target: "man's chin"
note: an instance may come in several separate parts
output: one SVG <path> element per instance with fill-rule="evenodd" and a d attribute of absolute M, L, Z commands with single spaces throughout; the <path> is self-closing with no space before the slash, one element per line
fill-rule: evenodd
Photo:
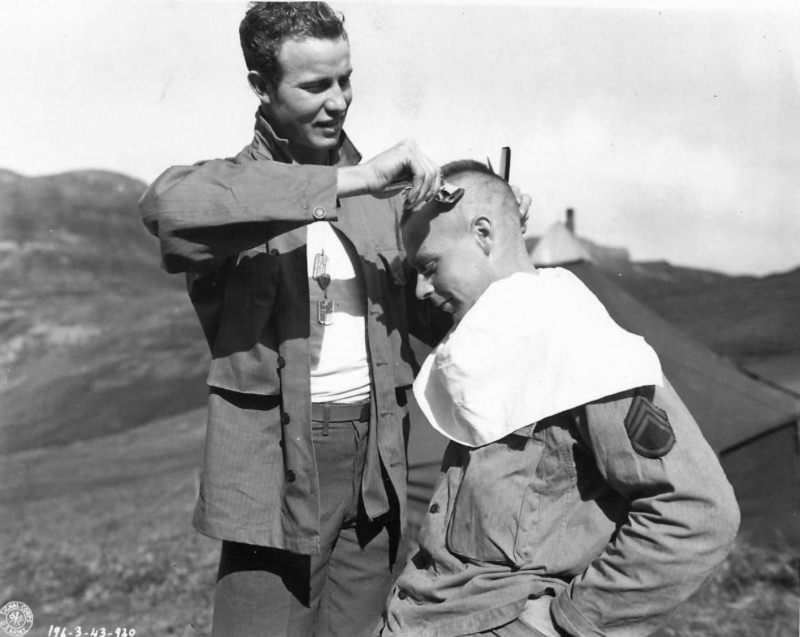
<path fill-rule="evenodd" d="M 312 146 L 319 150 L 329 150 L 335 148 L 339 143 L 342 134 L 341 130 L 334 132 L 326 132 L 320 131 L 315 135 L 311 141 Z"/>
<path fill-rule="evenodd" d="M 452 301 L 448 300 L 439 305 L 439 309 L 452 316 L 453 320 L 457 322 L 463 314 L 459 306 L 455 305 Z"/>

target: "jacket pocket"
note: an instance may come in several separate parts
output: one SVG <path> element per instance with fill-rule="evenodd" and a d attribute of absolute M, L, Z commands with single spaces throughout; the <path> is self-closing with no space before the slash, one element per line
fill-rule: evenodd
<path fill-rule="evenodd" d="M 580 529 L 571 536 L 567 530 L 580 497 L 576 487 L 577 477 L 575 457 L 576 436 L 567 412 L 548 418 L 538 423 L 532 434 L 533 440 L 542 447 L 542 453 L 528 485 L 528 492 L 521 502 L 519 531 L 517 535 L 514 552 L 517 565 L 536 568 L 543 568 L 551 572 L 558 570 L 563 563 L 563 551 L 580 536 Z"/>
<path fill-rule="evenodd" d="M 233 353 L 247 351 L 253 348 L 263 339 L 273 311 L 278 281 L 279 264 L 280 257 L 268 254 L 263 245 L 260 250 L 253 250 L 240 254 L 236 263 L 232 264 L 227 275 L 224 306 L 217 336 L 214 345 L 214 357 L 223 357 Z"/>
<path fill-rule="evenodd" d="M 263 393 L 278 393 L 277 362 L 277 335 L 273 319 L 281 257 L 266 253 L 266 245 L 256 249 L 240 254 L 235 264 L 231 264 L 225 279 L 224 303 L 212 351 L 212 360 L 208 381 L 209 385 L 240 392 Z"/>
<path fill-rule="evenodd" d="M 209 397 L 209 404 L 201 503 L 197 510 L 202 519 L 202 526 L 230 539 L 255 543 L 259 534 L 281 528 L 281 498 L 284 476 L 281 445 L 281 431 L 279 401 L 278 397 L 266 397 L 243 394 L 229 394 L 223 391 L 211 390 Z M 237 532 L 241 537 L 231 536 Z"/>
<path fill-rule="evenodd" d="M 517 542 L 522 526 L 536 522 L 523 516 L 525 503 L 536 497 L 531 487 L 544 450 L 544 443 L 529 436 L 514 433 L 493 444 L 471 450 L 454 502 L 447 532 L 448 548 L 454 553 L 470 561 L 517 565 Z"/>

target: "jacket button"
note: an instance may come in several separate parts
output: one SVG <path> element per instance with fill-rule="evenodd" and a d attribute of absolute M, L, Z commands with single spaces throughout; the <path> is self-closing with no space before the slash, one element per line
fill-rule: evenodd
<path fill-rule="evenodd" d="M 291 419 L 288 413 L 282 411 L 280 419 L 282 425 L 288 425 Z"/>
<path fill-rule="evenodd" d="M 313 209 L 312 214 L 315 219 L 320 220 L 325 218 L 326 216 L 326 211 L 324 207 L 318 206 Z"/>
<path fill-rule="evenodd" d="M 292 483 L 296 480 L 296 475 L 294 471 L 289 469 L 286 473 L 286 478 L 287 482 Z"/>
<path fill-rule="evenodd" d="M 430 506 L 429 511 L 430 513 L 435 514 L 439 512 L 440 508 L 438 503 L 434 503 Z"/>
<path fill-rule="evenodd" d="M 285 359 L 281 356 L 277 357 L 277 362 L 278 368 L 282 369 L 285 367 L 286 363 Z"/>
<path fill-rule="evenodd" d="M 279 256 L 280 253 L 278 249 L 274 249 L 274 248 L 270 250 L 270 255 L 275 256 Z"/>
<path fill-rule="evenodd" d="M 408 596 L 406 592 L 407 591 L 401 590 L 398 593 L 398 598 L 401 600 L 405 600 Z"/>

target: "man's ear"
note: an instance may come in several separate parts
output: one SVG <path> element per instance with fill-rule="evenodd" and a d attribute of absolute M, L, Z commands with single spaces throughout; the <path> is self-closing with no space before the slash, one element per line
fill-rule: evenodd
<path fill-rule="evenodd" d="M 273 84 L 258 71 L 252 70 L 247 73 L 247 79 L 253 92 L 254 92 L 262 104 L 267 105 L 271 104 Z"/>
<path fill-rule="evenodd" d="M 478 216 L 471 221 L 471 231 L 474 239 L 486 256 L 488 256 L 492 249 L 495 237 L 495 231 L 491 219 L 485 216 Z"/>

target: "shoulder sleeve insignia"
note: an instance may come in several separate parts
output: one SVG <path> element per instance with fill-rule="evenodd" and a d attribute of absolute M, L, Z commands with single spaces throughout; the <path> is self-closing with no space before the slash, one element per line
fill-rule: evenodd
<path fill-rule="evenodd" d="M 633 399 L 624 422 L 628 436 L 635 451 L 646 458 L 660 458 L 667 454 L 675 444 L 675 437 L 666 412 L 654 405 L 646 396 L 636 395 Z"/>

